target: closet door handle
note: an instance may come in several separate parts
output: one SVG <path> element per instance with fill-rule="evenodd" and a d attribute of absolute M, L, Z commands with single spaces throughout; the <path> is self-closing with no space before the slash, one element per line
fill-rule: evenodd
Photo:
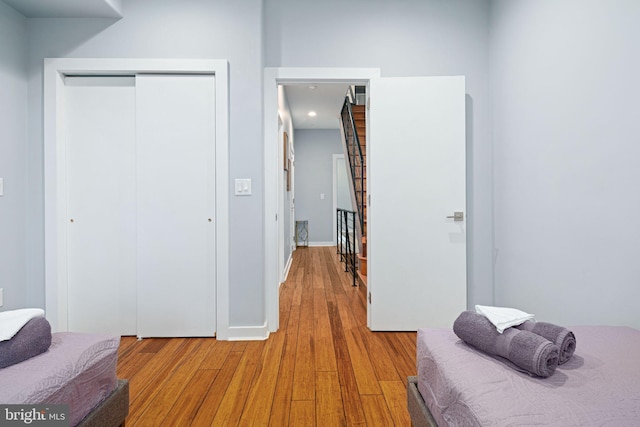
<path fill-rule="evenodd" d="M 452 216 L 447 216 L 446 218 L 450 219 L 454 219 L 454 221 L 463 221 L 464 217 L 464 216 L 463 212 L 454 212 L 454 215 Z"/>

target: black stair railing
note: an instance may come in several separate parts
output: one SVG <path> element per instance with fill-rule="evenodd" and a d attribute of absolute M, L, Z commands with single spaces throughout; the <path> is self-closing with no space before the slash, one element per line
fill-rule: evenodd
<path fill-rule="evenodd" d="M 353 282 L 352 286 L 356 286 L 357 269 L 356 268 L 356 240 L 355 236 L 356 220 L 356 212 L 342 209 L 336 209 L 336 231 L 337 229 L 336 244 L 337 252 L 341 262 L 345 263 L 345 271 L 351 273 L 353 278 Z"/>
<path fill-rule="evenodd" d="M 360 226 L 360 230 L 364 230 L 365 186 L 365 164 L 364 157 L 357 132 L 351 104 L 347 96 L 342 108 L 341 115 L 345 137 L 347 151 L 354 190 L 356 202 L 356 209 Z"/>

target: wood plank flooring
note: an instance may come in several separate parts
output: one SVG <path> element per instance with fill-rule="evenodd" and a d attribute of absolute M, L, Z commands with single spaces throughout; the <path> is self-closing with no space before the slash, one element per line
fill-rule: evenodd
<path fill-rule="evenodd" d="M 405 377 L 415 375 L 416 333 L 370 332 L 366 326 L 365 287 L 351 287 L 352 282 L 339 263 L 333 247 L 318 248 L 300 248 L 294 252 L 293 263 L 287 280 L 280 288 L 280 329 L 264 341 L 233 342 L 202 338 L 146 339 L 139 341 L 134 337 L 122 337 L 117 368 L 118 377 L 130 379 L 130 412 L 126 422 L 128 427 L 145 426 L 323 426 L 411 426 L 406 406 Z"/>

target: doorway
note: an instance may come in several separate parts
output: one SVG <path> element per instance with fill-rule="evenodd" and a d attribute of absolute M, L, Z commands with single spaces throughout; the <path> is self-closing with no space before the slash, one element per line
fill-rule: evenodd
<path fill-rule="evenodd" d="M 371 78 L 379 77 L 380 73 L 378 69 L 318 68 L 265 68 L 264 89 L 264 112 L 263 129 L 264 133 L 265 209 L 264 223 L 265 233 L 265 288 L 267 328 L 269 332 L 276 332 L 279 327 L 279 307 L 278 292 L 280 283 L 279 262 L 279 239 L 284 233 L 284 223 L 277 218 L 283 218 L 282 205 L 279 201 L 279 173 L 278 166 L 282 161 L 282 150 L 278 140 L 278 85 L 295 84 L 299 85 L 303 84 L 342 83 L 366 85 Z"/>
<path fill-rule="evenodd" d="M 275 332 L 279 327 L 278 310 L 277 238 L 282 231 L 277 221 L 277 154 L 277 85 L 282 84 L 315 84 L 341 82 L 366 86 L 372 103 L 368 102 L 367 163 L 376 174 L 367 176 L 368 258 L 368 327 L 373 330 L 415 330 L 420 327 L 449 327 L 457 315 L 466 308 L 466 226 L 464 212 L 466 208 L 465 99 L 465 81 L 463 76 L 380 78 L 378 69 L 284 68 L 266 68 L 264 82 L 265 226 L 265 284 L 267 329 Z M 427 191 L 420 191 L 427 184 Z"/>

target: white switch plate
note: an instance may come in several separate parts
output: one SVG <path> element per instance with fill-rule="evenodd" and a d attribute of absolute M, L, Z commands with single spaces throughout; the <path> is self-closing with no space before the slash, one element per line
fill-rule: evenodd
<path fill-rule="evenodd" d="M 325 196 L 325 193 L 320 193 L 320 199 L 323 200 L 324 200 Z"/>
<path fill-rule="evenodd" d="M 1 196 L 5 195 L 3 193 L 3 178 L 0 178 L 0 196 Z"/>
<path fill-rule="evenodd" d="M 248 196 L 252 194 L 251 185 L 251 179 L 235 179 L 235 195 L 240 196 Z"/>

